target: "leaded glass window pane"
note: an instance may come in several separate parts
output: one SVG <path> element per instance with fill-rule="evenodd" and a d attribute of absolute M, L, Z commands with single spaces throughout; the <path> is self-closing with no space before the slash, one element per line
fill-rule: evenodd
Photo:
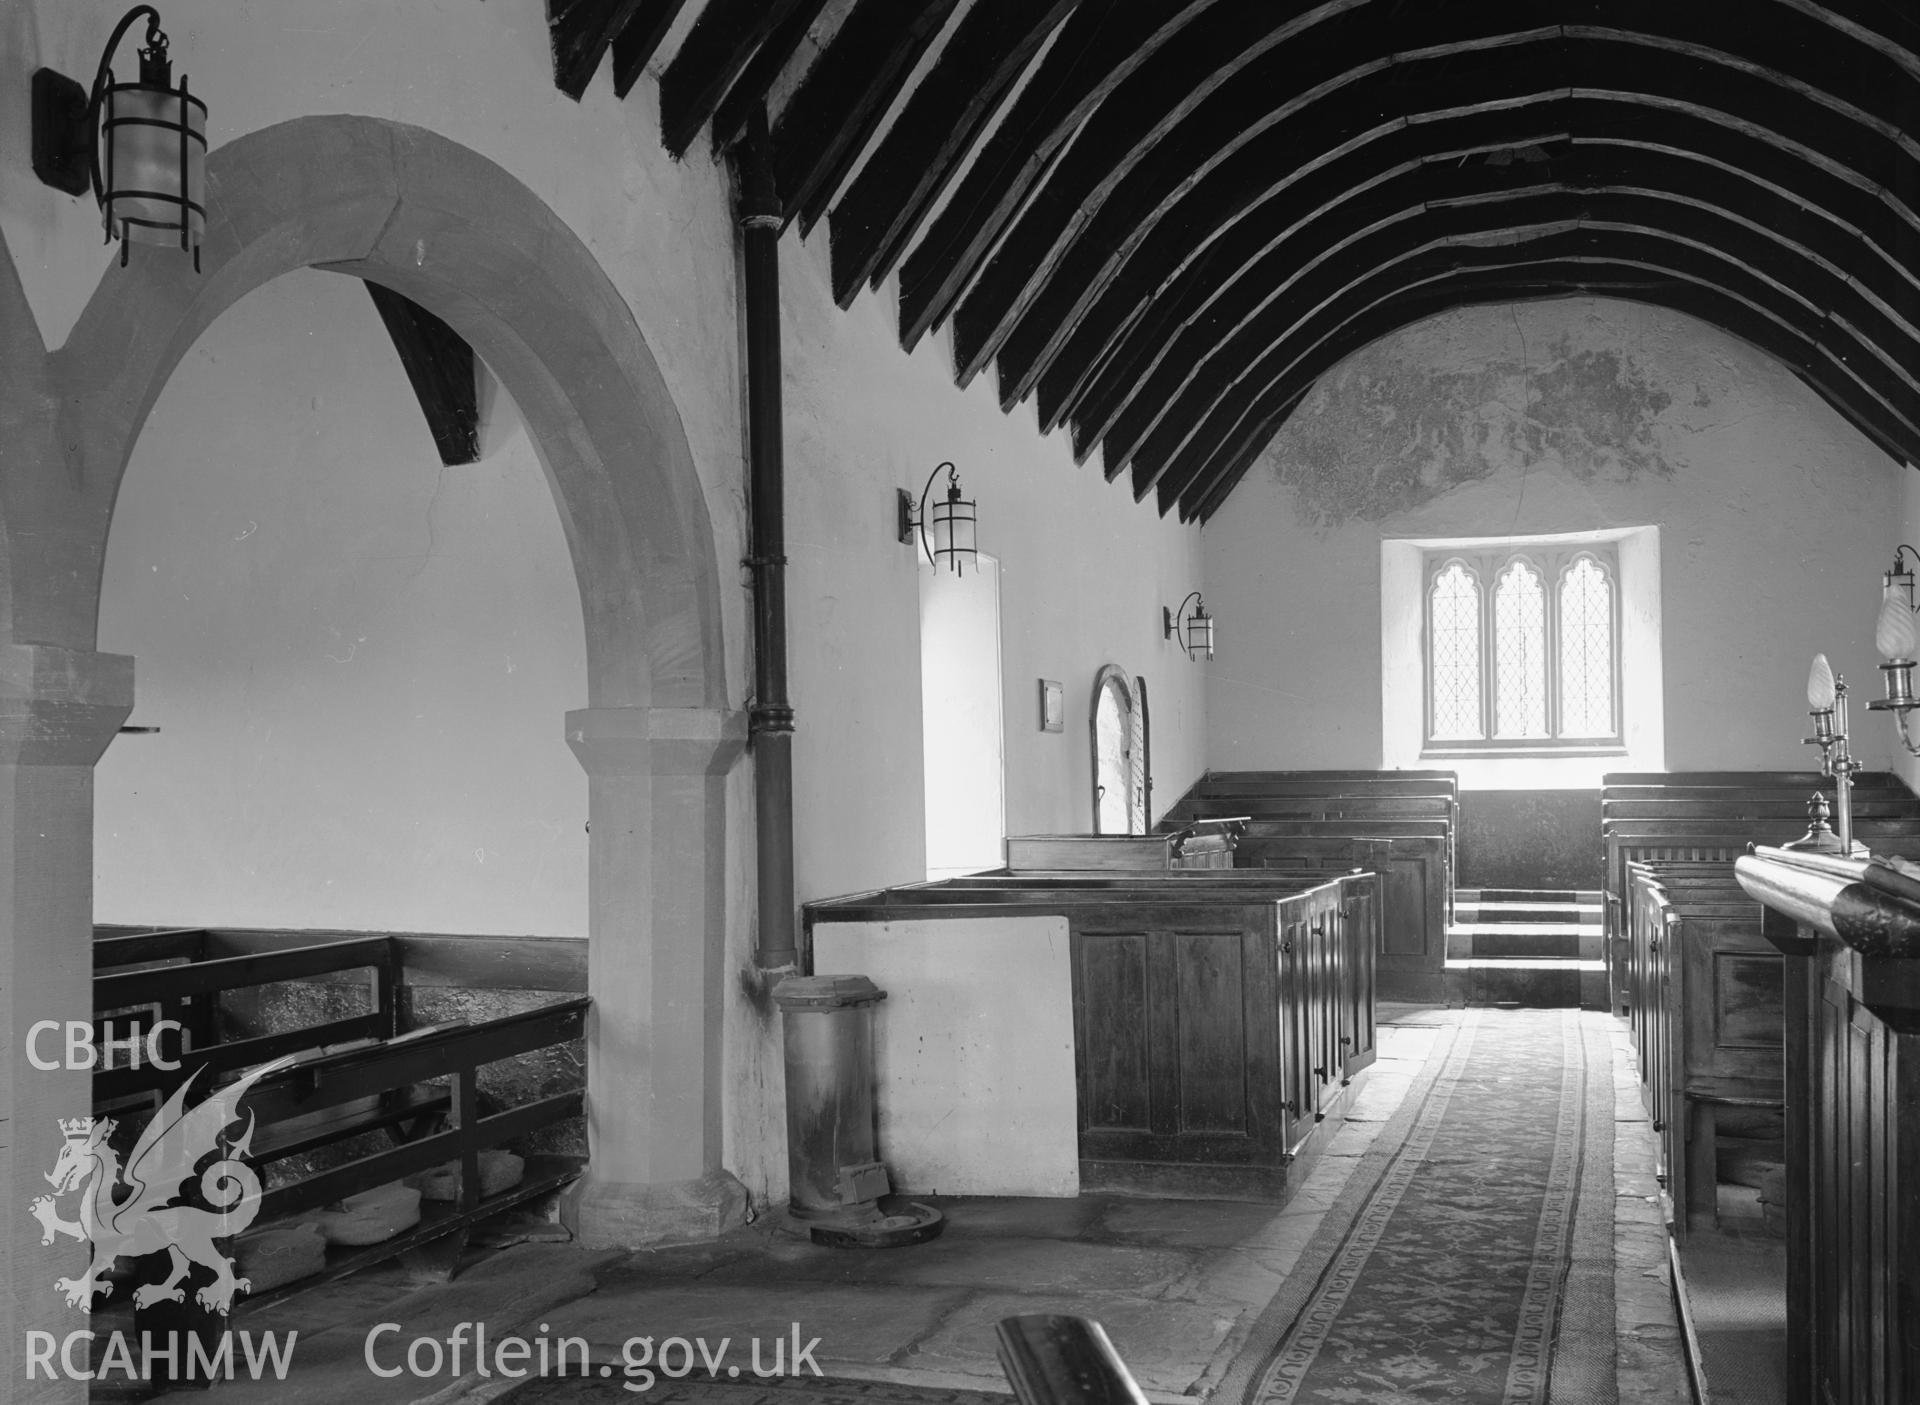
<path fill-rule="evenodd" d="M 1560 588 L 1560 649 L 1562 737 L 1604 737 L 1614 735 L 1613 700 L 1613 649 L 1611 584 L 1605 573 L 1591 557 L 1582 557 L 1564 574 Z"/>
<path fill-rule="evenodd" d="M 1483 736 L 1481 721 L 1480 594 L 1477 579 L 1457 560 L 1436 576 L 1431 594 L 1432 692 L 1432 736 L 1437 740 L 1478 740 Z"/>
<path fill-rule="evenodd" d="M 1523 561 L 1514 561 L 1499 576 L 1494 593 L 1495 698 L 1495 736 L 1501 738 L 1537 738 L 1547 736 L 1544 590 L 1538 573 Z"/>

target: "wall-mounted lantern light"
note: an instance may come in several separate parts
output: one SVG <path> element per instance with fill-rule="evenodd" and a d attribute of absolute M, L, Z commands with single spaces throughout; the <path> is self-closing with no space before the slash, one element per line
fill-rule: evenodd
<path fill-rule="evenodd" d="M 1206 610 L 1200 591 L 1188 593 L 1177 610 L 1163 607 L 1163 621 L 1164 637 L 1178 640 L 1190 658 L 1211 660 L 1214 656 L 1215 620 Z"/>
<path fill-rule="evenodd" d="M 907 489 L 897 490 L 898 539 L 909 545 L 917 538 L 930 563 L 937 569 L 944 562 L 957 574 L 964 574 L 965 565 L 978 566 L 976 502 L 962 498 L 954 463 L 944 461 L 933 470 L 917 504 Z M 943 470 L 950 480 L 944 498 L 935 501 L 929 511 L 928 500 L 933 484 Z"/>
<path fill-rule="evenodd" d="M 100 206 L 107 239 L 122 239 L 121 262 L 126 263 L 128 241 L 173 245 L 192 253 L 196 272 L 205 224 L 206 105 L 188 92 L 186 78 L 173 87 L 167 40 L 154 7 L 142 4 L 129 11 L 116 26 L 102 56 L 91 91 L 52 69 L 40 68 L 32 77 L 32 145 L 34 170 L 43 182 L 76 196 L 92 190 Z M 110 64 L 121 39 L 135 21 L 147 18 L 146 46 L 141 49 L 138 81 L 116 82 Z"/>

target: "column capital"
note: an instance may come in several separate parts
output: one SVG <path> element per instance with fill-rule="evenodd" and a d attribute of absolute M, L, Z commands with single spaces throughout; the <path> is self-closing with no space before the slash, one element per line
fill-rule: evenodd
<path fill-rule="evenodd" d="M 566 714 L 566 741 L 590 777 L 653 775 L 725 775 L 744 752 L 747 736 L 746 713 L 728 709 L 607 707 L 572 710 Z"/>
<path fill-rule="evenodd" d="M 68 649 L 46 644 L 0 643 L 0 765 L 89 766 L 95 764 L 132 710 L 134 695 L 134 659 L 130 656 Z"/>

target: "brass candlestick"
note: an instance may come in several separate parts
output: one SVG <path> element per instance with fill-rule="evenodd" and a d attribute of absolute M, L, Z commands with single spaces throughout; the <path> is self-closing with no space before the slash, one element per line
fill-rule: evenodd
<path fill-rule="evenodd" d="M 1815 736 L 1802 739 L 1805 744 L 1818 745 L 1822 753 L 1821 772 L 1836 780 L 1836 815 L 1839 853 L 1851 857 L 1866 857 L 1867 850 L 1854 843 L 1851 802 L 1852 774 L 1863 766 L 1851 757 L 1848 747 L 1847 687 L 1843 675 L 1833 675 L 1824 655 L 1816 655 L 1809 677 L 1807 694 L 1815 730 Z"/>

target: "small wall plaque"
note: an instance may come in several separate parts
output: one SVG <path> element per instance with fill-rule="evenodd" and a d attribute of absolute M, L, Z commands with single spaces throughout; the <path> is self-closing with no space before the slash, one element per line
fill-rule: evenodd
<path fill-rule="evenodd" d="M 1064 691 L 1062 682 L 1053 680 L 1039 679 L 1040 729 L 1047 732 L 1060 732 L 1064 730 Z"/>

